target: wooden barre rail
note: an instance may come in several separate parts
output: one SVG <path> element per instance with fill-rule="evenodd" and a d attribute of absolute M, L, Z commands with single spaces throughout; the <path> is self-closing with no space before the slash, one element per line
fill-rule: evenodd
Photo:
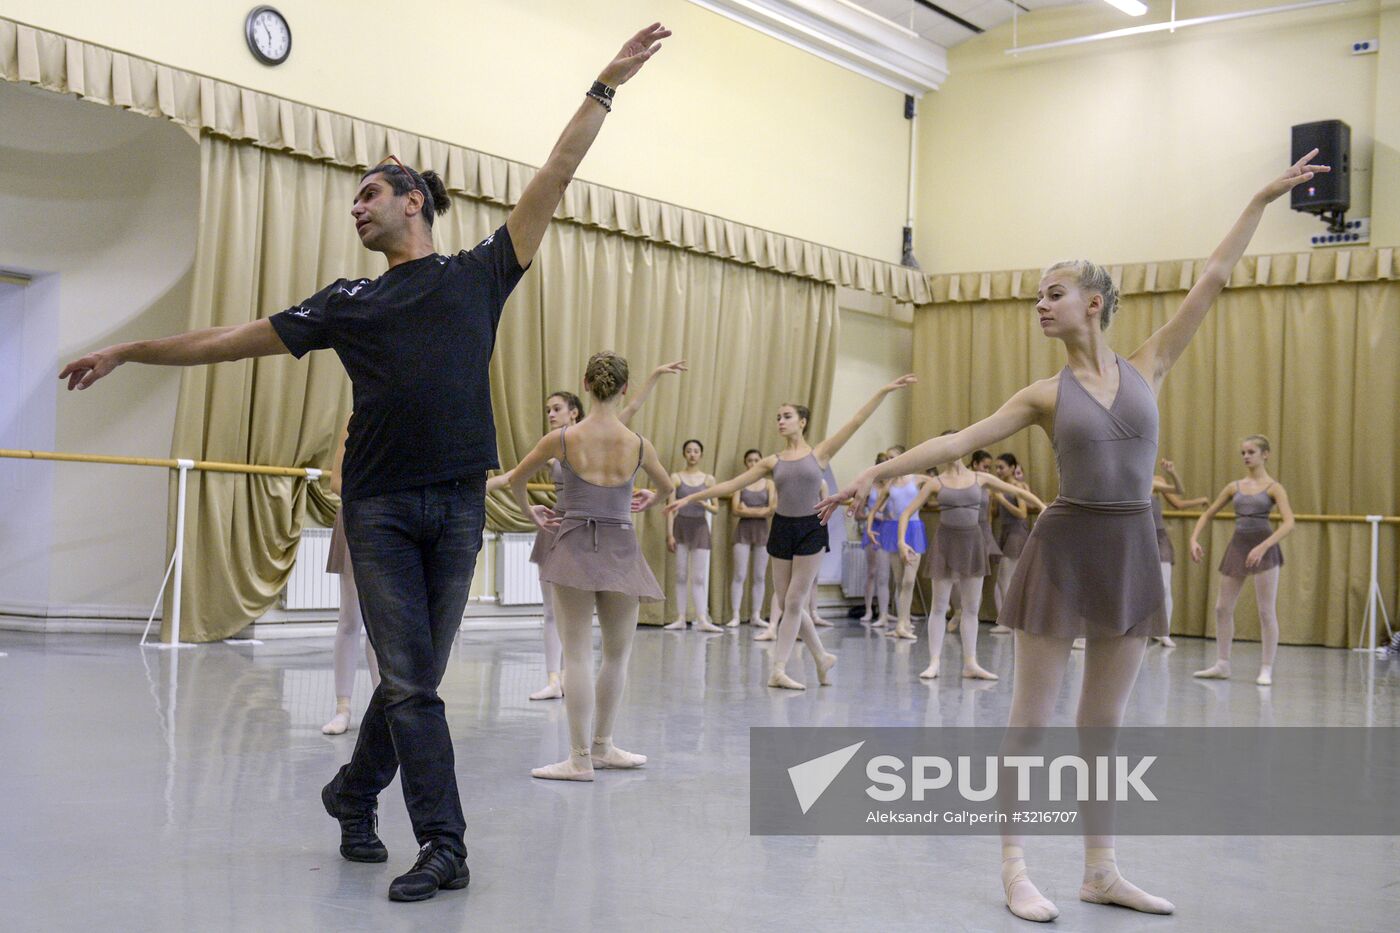
<path fill-rule="evenodd" d="M 1296 522 L 1313 523 L 1340 523 L 1369 524 L 1368 517 L 1363 515 L 1332 515 L 1295 513 L 1294 518 Z M 1204 513 L 1199 511 L 1164 510 L 1163 515 L 1168 518 L 1184 518 L 1197 519 Z M 1232 520 L 1236 517 L 1233 512 L 1223 511 L 1214 515 L 1214 520 Z M 1400 517 L 1382 516 L 1379 524 L 1400 525 Z M 1270 516 L 1270 521 L 1281 521 L 1278 517 Z"/>
<path fill-rule="evenodd" d="M 179 469 L 180 460 L 167 458 L 147 458 L 24 450 L 0 449 L 0 458 L 42 460 L 51 461 L 156 467 L 170 469 Z M 208 472 L 236 473 L 310 478 L 306 468 L 301 468 L 229 463 L 214 461 L 194 461 L 193 469 Z M 554 491 L 553 483 L 529 483 L 526 488 L 531 491 Z M 318 470 L 319 475 L 328 475 L 329 471 Z"/>

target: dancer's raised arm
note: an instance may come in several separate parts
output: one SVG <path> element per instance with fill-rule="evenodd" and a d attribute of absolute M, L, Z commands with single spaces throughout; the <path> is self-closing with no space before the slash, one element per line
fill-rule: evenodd
<path fill-rule="evenodd" d="M 659 23 L 654 23 L 631 37 L 598 76 L 598 83 L 604 87 L 596 94 L 591 90 L 564 130 L 547 159 L 526 187 L 519 201 L 508 217 L 507 228 L 520 266 L 527 266 L 536 254 L 549 223 L 579 165 L 593 143 L 611 106 L 611 94 L 633 76 L 660 48 L 661 41 L 672 34 Z"/>
<path fill-rule="evenodd" d="M 845 424 L 813 447 L 813 454 L 824 467 L 839 450 L 848 442 L 855 432 L 864 424 L 880 405 L 886 396 L 917 382 L 917 377 L 913 374 L 906 374 L 883 387 Z"/>
<path fill-rule="evenodd" d="M 662 375 L 671 374 L 680 374 L 686 372 L 688 368 L 686 360 L 679 360 L 674 362 L 656 367 L 642 384 L 619 414 L 619 420 L 625 425 L 630 427 L 631 421 L 639 411 Z"/>
<path fill-rule="evenodd" d="M 1235 266 L 1242 257 L 1256 230 L 1266 206 L 1295 187 L 1313 178 L 1315 174 L 1329 172 L 1331 166 L 1311 164 L 1310 160 L 1319 153 L 1314 149 L 1254 195 L 1233 227 L 1208 260 L 1206 267 L 1173 317 L 1132 354 L 1130 360 L 1140 371 L 1153 374 L 1155 391 L 1159 390 L 1166 375 L 1188 345 L 1217 297 L 1226 285 Z"/>
<path fill-rule="evenodd" d="M 729 496 L 766 475 L 770 475 L 777 459 L 777 455 L 768 455 L 752 468 L 728 481 L 707 487 L 669 504 L 665 508 L 666 514 L 673 515 L 685 506 L 695 502 L 703 502 L 709 499 Z"/>
<path fill-rule="evenodd" d="M 1038 381 L 1017 392 L 992 415 L 958 432 L 929 439 L 906 452 L 862 471 L 852 483 L 818 503 L 818 512 L 825 523 L 837 507 L 853 498 L 863 499 L 875 481 L 911 473 L 923 473 L 929 468 L 961 458 L 980 448 L 990 447 L 1021 430 L 1038 423 L 1050 434 L 1049 414 L 1053 412 L 1057 379 L 1051 378 Z"/>

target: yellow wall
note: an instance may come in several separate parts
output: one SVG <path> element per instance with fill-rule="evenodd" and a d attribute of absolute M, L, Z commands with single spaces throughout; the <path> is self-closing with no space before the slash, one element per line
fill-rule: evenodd
<path fill-rule="evenodd" d="M 1372 216 L 1374 245 L 1400 245 L 1400 13 L 1394 0 L 1381 13 L 1375 0 L 1343 5 L 1012 57 L 1003 53 L 1011 44 L 1010 25 L 956 47 L 950 58 L 951 77 L 940 92 L 925 99 L 920 115 L 916 253 L 926 271 L 942 272 L 1034 267 L 1061 258 L 1084 256 L 1108 263 L 1207 256 L 1253 192 L 1288 162 L 1291 125 L 1336 117 L 1351 124 L 1353 145 L 1352 216 Z M 1135 22 L 1101 3 L 1043 10 L 1020 20 L 1021 45 L 1105 31 Z M 1312 217 L 1291 212 L 1284 203 L 1270 208 L 1249 250 L 1254 254 L 1300 251 L 1323 225 Z M 1260 6 L 1259 2 L 1181 1 L 1179 18 Z M 1381 36 L 1383 18 L 1389 39 L 1379 55 L 1351 56 L 1353 40 Z M 1165 19 L 1166 3 L 1155 0 L 1146 21 Z"/>
<path fill-rule="evenodd" d="M 677 32 L 660 54 L 622 93 L 600 139 L 579 173 L 588 180 L 858 253 L 898 261 L 909 140 L 899 93 L 693 5 L 685 0 L 481 0 L 469 3 L 345 0 L 278 0 L 293 30 L 293 55 L 279 68 L 258 65 L 246 48 L 242 27 L 251 0 L 134 0 L 105 4 L 66 0 L 0 0 L 0 15 L 227 81 L 532 164 L 540 164 L 592 79 L 631 32 L 658 18 Z"/>

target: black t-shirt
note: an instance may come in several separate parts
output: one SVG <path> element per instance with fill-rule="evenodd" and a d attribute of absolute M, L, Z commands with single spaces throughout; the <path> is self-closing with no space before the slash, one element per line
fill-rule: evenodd
<path fill-rule="evenodd" d="M 525 271 L 519 264 L 507 229 L 504 225 L 473 249 L 449 257 L 435 254 L 395 266 L 376 279 L 339 280 L 297 306 L 271 316 L 270 321 L 287 348 L 298 359 L 310 350 L 331 348 L 339 355 L 352 381 L 354 406 L 344 460 L 342 498 L 347 501 L 482 473 L 498 466 L 488 369 L 505 300 Z"/>

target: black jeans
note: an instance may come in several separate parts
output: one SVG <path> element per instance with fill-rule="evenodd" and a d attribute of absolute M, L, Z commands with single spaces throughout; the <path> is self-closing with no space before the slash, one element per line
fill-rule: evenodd
<path fill-rule="evenodd" d="M 405 801 L 419 845 L 434 840 L 465 856 L 465 824 L 458 792 L 452 743 L 439 688 L 466 604 L 485 519 L 485 475 L 345 502 L 345 527 L 367 633 L 376 653 L 381 679 L 368 704 L 351 761 L 342 769 L 337 792 L 346 809 L 368 809 L 400 768 Z"/>

